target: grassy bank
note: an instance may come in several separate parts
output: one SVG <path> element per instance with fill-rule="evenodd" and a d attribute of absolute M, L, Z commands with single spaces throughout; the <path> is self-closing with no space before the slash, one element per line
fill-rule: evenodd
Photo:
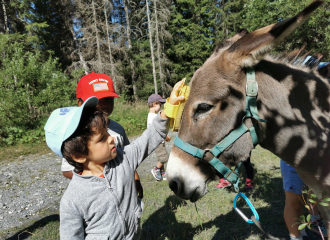
<path fill-rule="evenodd" d="M 128 137 L 136 136 L 142 133 L 147 127 L 147 118 L 149 110 L 146 101 L 139 101 L 132 103 L 127 103 L 120 99 L 115 99 L 115 105 L 113 113 L 110 115 L 110 119 L 112 119 L 121 124 L 125 130 Z"/>
<path fill-rule="evenodd" d="M 234 211 L 232 203 L 236 194 L 231 189 L 219 190 L 214 188 L 215 182 L 209 184 L 210 192 L 196 203 L 197 212 L 193 203 L 179 199 L 171 192 L 166 181 L 156 182 L 150 174 L 141 176 L 144 192 L 144 198 L 145 206 L 141 222 L 143 231 L 140 239 L 147 240 L 175 240 L 188 239 L 199 240 L 232 239 L 239 240 L 244 239 L 255 240 L 264 238 L 260 231 L 252 224 L 248 224 Z M 251 162 L 254 164 L 256 188 L 253 192 L 247 194 L 250 200 L 257 210 L 264 228 L 274 236 L 279 237 L 287 237 L 288 233 L 286 229 L 283 217 L 284 200 L 285 200 L 278 158 L 269 152 L 259 147 L 253 151 Z M 39 221 L 40 224 L 33 224 L 25 229 L 24 235 L 34 240 L 41 239 L 47 239 L 52 240 L 59 239 L 59 221 L 55 218 L 45 218 L 44 221 Z M 239 199 L 238 206 L 249 218 L 252 214 L 245 202 Z M 18 234 L 23 230 L 15 232 Z"/>

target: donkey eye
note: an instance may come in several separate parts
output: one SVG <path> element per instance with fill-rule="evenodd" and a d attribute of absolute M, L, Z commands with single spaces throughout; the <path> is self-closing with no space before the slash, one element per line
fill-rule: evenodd
<path fill-rule="evenodd" d="M 213 106 L 209 104 L 204 103 L 200 103 L 202 104 L 199 104 L 196 110 L 195 114 L 205 113 L 206 112 L 212 109 Z"/>

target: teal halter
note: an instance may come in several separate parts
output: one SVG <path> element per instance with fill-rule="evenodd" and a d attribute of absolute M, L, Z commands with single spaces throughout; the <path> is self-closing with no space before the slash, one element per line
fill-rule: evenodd
<path fill-rule="evenodd" d="M 239 185 L 240 175 L 238 171 L 241 162 L 234 171 L 224 165 L 218 158 L 221 153 L 231 145 L 245 133 L 250 131 L 250 133 L 254 147 L 258 144 L 258 137 L 254 126 L 248 128 L 244 122 L 244 118 L 253 118 L 257 120 L 262 122 L 266 122 L 266 120 L 261 119 L 258 114 L 257 103 L 258 85 L 255 79 L 255 73 L 254 69 L 249 68 L 246 73 L 247 78 L 246 87 L 246 113 L 242 120 L 242 124 L 231 132 L 221 141 L 210 150 L 207 149 L 203 150 L 193 146 L 177 137 L 175 138 L 174 143 L 177 147 L 190 154 L 195 157 L 203 159 L 206 152 L 210 152 L 214 157 L 209 163 L 221 174 L 230 182 L 232 183 L 234 187 L 236 192 L 239 192 L 238 183 Z"/>

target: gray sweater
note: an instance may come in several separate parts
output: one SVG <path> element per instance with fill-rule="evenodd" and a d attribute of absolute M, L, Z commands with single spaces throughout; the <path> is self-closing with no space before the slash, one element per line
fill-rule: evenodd
<path fill-rule="evenodd" d="M 117 156 L 106 164 L 104 171 L 105 178 L 94 176 L 82 176 L 74 173 L 73 177 L 61 200 L 60 207 L 60 236 L 61 240 L 66 240 L 84 239 L 88 240 L 133 239 L 138 234 L 143 206 L 143 202 L 138 199 L 135 184 L 134 172 L 139 165 L 164 139 L 167 133 L 167 120 L 162 119 L 158 113 L 152 124 L 144 133 L 131 144 L 117 150 Z"/>

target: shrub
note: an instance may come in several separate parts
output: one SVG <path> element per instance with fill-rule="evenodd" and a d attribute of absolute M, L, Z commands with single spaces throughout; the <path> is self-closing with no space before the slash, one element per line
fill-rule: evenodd
<path fill-rule="evenodd" d="M 41 137 L 43 135 L 42 130 L 44 123 L 50 112 L 57 108 L 74 104 L 75 96 L 75 82 L 69 79 L 60 69 L 58 65 L 57 59 L 52 59 L 51 55 L 45 62 L 41 56 L 40 51 L 37 50 L 33 52 L 26 51 L 23 43 L 8 41 L 9 35 L 0 35 L 0 41 L 5 43 L 0 49 L 2 56 L 0 64 L 0 143 L 12 144 L 19 139 L 24 142 L 29 142 Z M 29 131 L 29 135 L 25 134 Z"/>

